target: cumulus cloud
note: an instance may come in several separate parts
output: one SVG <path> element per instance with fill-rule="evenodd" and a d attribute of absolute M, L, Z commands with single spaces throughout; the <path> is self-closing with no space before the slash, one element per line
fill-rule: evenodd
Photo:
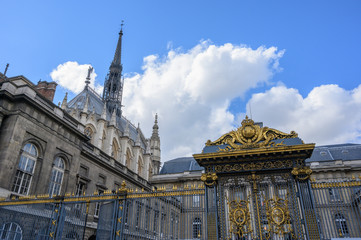
<path fill-rule="evenodd" d="M 348 91 L 336 85 L 330 85 L 322 85 L 314 88 L 305 98 L 300 95 L 298 90 L 284 86 L 280 86 L 274 87 L 263 93 L 254 94 L 249 101 L 252 107 L 253 119 L 256 121 L 263 121 L 265 125 L 288 132 L 294 129 L 305 142 L 312 142 L 318 145 L 352 142 L 357 142 L 361 140 L 361 85 L 350 91 Z"/>
<path fill-rule="evenodd" d="M 88 70 L 91 65 L 89 64 L 78 64 L 77 62 L 69 61 L 68 62 L 58 65 L 56 69 L 53 70 L 50 74 L 51 78 L 61 86 L 66 89 L 72 92 L 77 93 L 81 92 L 84 88 L 86 78 L 88 74 Z M 95 79 L 97 75 L 93 69 L 93 73 L 91 75 L 90 83 L 89 85 L 99 93 L 102 93 L 102 86 L 98 84 L 95 84 Z"/>
<path fill-rule="evenodd" d="M 237 97 L 242 97 L 247 90 L 268 83 L 275 72 L 279 71 L 278 60 L 283 56 L 283 51 L 279 51 L 274 47 L 267 48 L 261 47 L 254 49 L 241 45 L 226 44 L 217 46 L 205 41 L 187 51 L 175 50 L 171 49 L 166 56 L 160 57 L 156 55 L 144 57 L 143 73 L 137 73 L 125 79 L 123 104 L 125 104 L 124 114 L 134 122 L 139 122 L 146 135 L 150 135 L 153 122 L 151 118 L 158 112 L 162 146 L 162 155 L 163 161 L 182 156 L 189 156 L 194 153 L 200 153 L 207 139 L 214 139 L 233 128 L 234 116 L 228 110 L 231 100 Z"/>

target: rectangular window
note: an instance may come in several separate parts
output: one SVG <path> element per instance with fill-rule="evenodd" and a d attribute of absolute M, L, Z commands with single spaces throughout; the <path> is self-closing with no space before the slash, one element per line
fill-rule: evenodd
<path fill-rule="evenodd" d="M 198 195 L 194 195 L 193 198 L 193 207 L 200 207 L 200 196 Z"/>
<path fill-rule="evenodd" d="M 329 188 L 329 192 L 330 200 L 333 201 L 340 201 L 341 199 L 340 193 L 339 189 L 331 188 Z"/>
<path fill-rule="evenodd" d="M 96 202 L 94 214 L 95 217 L 99 217 L 100 208 L 101 204 L 100 202 Z M 100 195 L 104 193 L 104 191 L 102 190 L 98 190 L 99 194 Z"/>
<path fill-rule="evenodd" d="M 81 165 L 80 164 L 79 175 L 86 177 L 88 176 L 88 167 Z"/>
<path fill-rule="evenodd" d="M 80 181 L 77 185 L 76 188 L 76 195 L 79 196 L 83 195 L 85 193 L 86 187 L 86 183 Z"/>
<path fill-rule="evenodd" d="M 119 190 L 120 186 L 121 185 L 117 182 L 114 182 L 114 190 L 117 191 Z"/>
<path fill-rule="evenodd" d="M 106 184 L 106 177 L 103 175 L 99 174 L 98 183 L 104 185 Z"/>

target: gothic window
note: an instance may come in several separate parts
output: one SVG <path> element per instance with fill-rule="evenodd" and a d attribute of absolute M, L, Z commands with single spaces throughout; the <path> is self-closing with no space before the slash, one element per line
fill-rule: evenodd
<path fill-rule="evenodd" d="M 111 155 L 114 159 L 118 159 L 119 155 L 120 155 L 119 152 L 119 146 L 116 140 L 114 139 L 113 138 L 112 146 L 112 150 Z"/>
<path fill-rule="evenodd" d="M 104 130 L 103 129 L 102 142 L 102 146 L 101 144 L 103 150 L 104 148 L 105 150 L 105 144 L 106 134 Z"/>
<path fill-rule="evenodd" d="M 339 213 L 335 215 L 335 221 L 337 232 L 338 234 L 342 234 L 342 237 L 348 236 L 349 234 L 347 223 L 346 219 L 345 218 L 342 214 Z"/>
<path fill-rule="evenodd" d="M 49 189 L 49 195 L 52 196 L 59 195 L 61 190 L 61 186 L 63 179 L 65 167 L 64 161 L 61 157 L 57 157 L 54 162 L 53 167 L 51 174 Z"/>
<path fill-rule="evenodd" d="M 3 224 L 0 228 L 0 239 L 3 240 L 22 240 L 22 230 L 20 226 L 16 223 L 12 222 L 10 222 Z"/>
<path fill-rule="evenodd" d="M 93 135 L 93 130 L 89 127 L 86 127 L 84 130 L 84 134 L 90 138 L 91 140 Z"/>
<path fill-rule="evenodd" d="M 141 177 L 143 174 L 143 168 L 144 168 L 142 159 L 139 157 L 138 160 L 138 173 Z"/>
<path fill-rule="evenodd" d="M 201 225 L 202 227 L 201 219 L 197 217 L 193 221 L 193 239 L 200 239 L 201 237 Z"/>
<path fill-rule="evenodd" d="M 36 162 L 38 155 L 38 151 L 34 144 L 28 143 L 23 147 L 18 167 L 16 173 L 12 188 L 12 191 L 20 194 L 24 194 L 27 195 L 29 190 L 34 172 Z"/>
<path fill-rule="evenodd" d="M 129 149 L 127 149 L 126 156 L 126 166 L 130 169 L 132 157 L 132 155 Z"/>

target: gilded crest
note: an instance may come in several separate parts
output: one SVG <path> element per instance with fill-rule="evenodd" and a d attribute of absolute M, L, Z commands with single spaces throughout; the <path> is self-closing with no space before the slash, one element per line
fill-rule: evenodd
<path fill-rule="evenodd" d="M 221 145 L 228 144 L 228 148 L 222 149 L 220 147 L 219 151 L 230 151 L 243 149 L 250 148 L 271 147 L 275 147 L 284 145 L 283 142 L 279 143 L 276 143 L 271 140 L 279 139 L 294 138 L 298 137 L 297 133 L 292 130 L 290 134 L 284 133 L 278 130 L 266 127 L 261 127 L 253 122 L 255 121 L 247 117 L 242 121 L 242 125 L 237 129 L 225 134 L 215 141 L 207 140 L 206 146 Z"/>

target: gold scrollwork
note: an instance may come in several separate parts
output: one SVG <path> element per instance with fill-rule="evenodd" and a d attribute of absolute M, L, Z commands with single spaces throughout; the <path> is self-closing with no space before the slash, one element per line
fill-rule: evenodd
<path fill-rule="evenodd" d="M 291 170 L 292 175 L 294 175 L 297 180 L 299 180 L 303 181 L 309 179 L 311 174 L 312 174 L 312 170 L 308 167 L 305 166 L 305 167 L 298 168 L 298 167 L 293 168 L 292 172 Z"/>
<path fill-rule="evenodd" d="M 249 203 L 249 199 L 248 201 L 242 200 L 236 201 L 238 200 L 234 200 L 230 202 L 228 202 L 229 210 L 229 219 L 231 223 L 230 233 L 236 234 L 240 238 L 244 237 L 247 234 L 252 232 L 250 218 Z"/>
<path fill-rule="evenodd" d="M 225 134 L 218 139 L 213 142 L 209 140 L 206 142 L 206 146 L 221 145 L 227 144 L 230 145 L 223 149 L 219 148 L 218 151 L 231 151 L 249 148 L 272 147 L 284 146 L 284 142 L 278 143 L 272 142 L 272 140 L 279 139 L 294 138 L 299 137 L 297 133 L 292 130 L 290 134 L 284 133 L 278 130 L 266 127 L 261 127 L 253 122 L 254 121 L 247 116 L 242 122 L 242 126 L 237 129 Z"/>
<path fill-rule="evenodd" d="M 290 168 L 294 165 L 293 164 L 292 160 L 286 160 L 284 161 L 279 160 L 271 162 L 269 161 L 265 162 L 249 163 L 231 164 L 221 165 L 216 165 L 215 168 L 215 172 L 231 172 L 236 171 L 234 172 L 241 171 L 251 171 L 260 170 L 271 169 L 286 168 Z"/>
<path fill-rule="evenodd" d="M 204 183 L 206 185 L 210 187 L 214 186 L 215 185 L 218 178 L 219 177 L 215 174 L 217 173 L 203 173 L 201 177 L 201 179 Z"/>
<path fill-rule="evenodd" d="M 285 198 L 286 199 L 279 198 L 278 196 L 274 196 L 274 197 L 266 201 L 266 209 L 267 219 L 269 223 L 268 229 L 266 231 L 268 232 L 267 237 L 268 235 L 268 239 L 274 234 L 283 235 L 287 234 L 291 234 L 294 239 L 294 235 L 291 223 L 291 217 L 290 212 L 288 208 L 288 193 Z"/>

